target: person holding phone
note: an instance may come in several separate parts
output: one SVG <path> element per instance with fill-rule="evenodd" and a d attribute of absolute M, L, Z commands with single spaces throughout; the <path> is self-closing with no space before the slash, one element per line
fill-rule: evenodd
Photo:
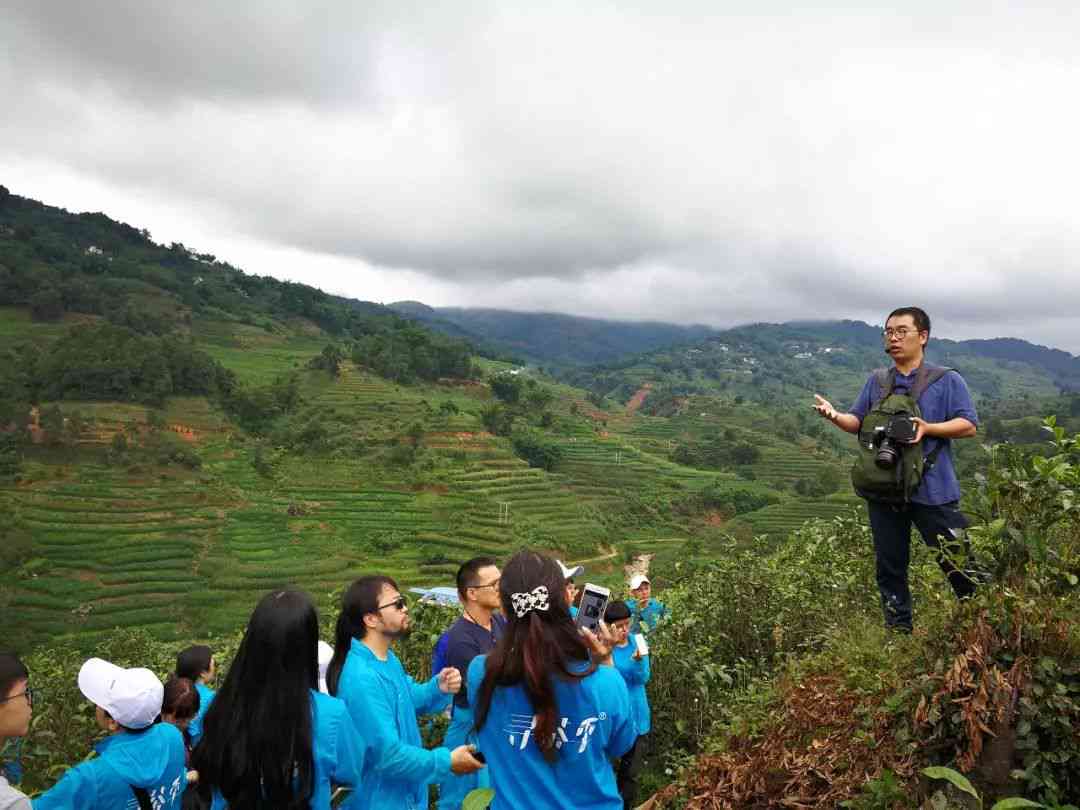
<path fill-rule="evenodd" d="M 642 635 L 630 636 L 631 615 L 625 603 L 616 601 L 610 604 L 605 613 L 605 620 L 615 640 L 612 652 L 614 665 L 627 685 L 637 737 L 631 749 L 620 758 L 616 776 L 619 792 L 622 797 L 625 810 L 635 807 L 639 788 L 639 777 L 647 747 L 647 736 L 651 730 L 651 713 L 645 686 L 651 678 L 650 656 Z"/>
<path fill-rule="evenodd" d="M 474 711 L 479 748 L 487 760 L 495 796 L 490 810 L 571 807 L 581 810 L 623 810 L 610 759 L 624 756 L 638 739 L 626 684 L 613 666 L 611 650 L 614 640 L 602 622 L 598 634 L 574 625 L 565 598 L 565 576 L 554 559 L 526 549 L 515 554 L 503 567 L 499 593 L 508 628 L 491 653 L 474 658 L 468 669 L 468 690 Z"/>

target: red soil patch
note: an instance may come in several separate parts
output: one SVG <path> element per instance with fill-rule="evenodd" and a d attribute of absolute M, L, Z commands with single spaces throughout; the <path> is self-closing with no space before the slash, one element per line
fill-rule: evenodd
<path fill-rule="evenodd" d="M 413 489 L 416 492 L 428 492 L 438 494 L 447 494 L 449 491 L 449 486 L 442 484 L 430 484 L 426 485 L 419 485 Z"/>
<path fill-rule="evenodd" d="M 715 510 L 712 510 L 704 514 L 704 524 L 714 527 L 718 527 L 724 525 L 726 521 L 725 517 L 719 512 Z"/>
<path fill-rule="evenodd" d="M 196 431 L 192 428 L 181 424 L 168 424 L 168 429 L 176 433 L 184 440 L 188 442 L 196 442 L 198 438 Z"/>
<path fill-rule="evenodd" d="M 626 406 L 625 412 L 629 415 L 636 413 L 640 408 L 652 390 L 652 383 L 644 383 L 635 394 L 631 397 Z"/>

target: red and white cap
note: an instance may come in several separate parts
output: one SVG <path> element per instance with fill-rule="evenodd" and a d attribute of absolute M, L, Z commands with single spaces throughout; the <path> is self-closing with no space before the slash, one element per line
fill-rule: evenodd
<path fill-rule="evenodd" d="M 629 585 L 630 590 L 636 590 L 641 587 L 642 584 L 650 582 L 646 575 L 640 573 L 636 573 L 630 578 Z"/>
<path fill-rule="evenodd" d="M 161 712 L 163 701 L 163 686 L 160 680 L 151 670 L 143 668 L 125 669 L 99 658 L 91 658 L 84 663 L 78 674 L 78 686 L 83 695 L 92 702 L 103 709 L 121 726 L 135 730 L 149 727 Z"/>

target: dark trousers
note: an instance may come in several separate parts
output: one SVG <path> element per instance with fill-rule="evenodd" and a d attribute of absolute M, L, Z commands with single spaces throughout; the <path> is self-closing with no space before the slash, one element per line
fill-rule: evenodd
<path fill-rule="evenodd" d="M 969 524 L 955 502 L 934 506 L 915 503 L 895 506 L 868 500 L 869 519 L 873 535 L 876 560 L 876 574 L 886 626 L 911 631 L 913 618 L 912 600 L 908 582 L 911 528 L 914 523 L 927 546 L 936 551 L 937 561 L 958 599 L 968 597 L 975 591 L 975 584 L 964 570 L 968 555 L 968 544 L 963 531 Z"/>
<path fill-rule="evenodd" d="M 635 743 L 620 759 L 616 773 L 618 790 L 623 800 L 624 810 L 632 810 L 636 805 L 639 788 L 639 777 L 647 747 L 647 735 L 637 736 Z"/>

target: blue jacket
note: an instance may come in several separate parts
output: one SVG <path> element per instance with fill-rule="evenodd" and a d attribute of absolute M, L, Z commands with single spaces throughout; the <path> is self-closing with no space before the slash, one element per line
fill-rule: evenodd
<path fill-rule="evenodd" d="M 647 634 L 654 629 L 660 621 L 668 616 L 669 612 L 665 605 L 654 598 L 650 598 L 645 608 L 641 609 L 635 599 L 627 600 L 626 604 L 631 614 L 630 632 Z"/>
<path fill-rule="evenodd" d="M 349 786 L 355 794 L 362 789 L 361 776 L 364 764 L 364 747 L 351 722 L 346 708 L 341 700 L 311 689 L 314 774 L 314 791 L 308 806 L 313 810 L 330 810 L 331 784 Z M 227 804 L 221 794 L 215 791 L 211 810 L 222 810 Z"/>
<path fill-rule="evenodd" d="M 352 793 L 343 806 L 352 810 L 426 810 L 428 803 L 428 784 L 450 774 L 450 751 L 446 748 L 426 749 L 422 747 L 417 715 L 442 711 L 449 705 L 450 696 L 439 691 L 436 677 L 421 685 L 407 675 L 392 650 L 383 662 L 360 641 L 353 639 L 339 679 L 337 694 L 345 703 L 357 731 L 368 742 L 362 779 L 363 789 Z"/>
<path fill-rule="evenodd" d="M 202 734 L 202 727 L 203 719 L 216 693 L 214 690 L 200 682 L 196 682 L 195 687 L 200 697 L 200 706 L 198 712 L 188 725 L 188 735 L 192 749 L 196 746 L 200 739 Z"/>
<path fill-rule="evenodd" d="M 547 761 L 532 737 L 535 720 L 532 706 L 521 684 L 495 687 L 486 720 L 478 735 L 479 748 L 485 756 L 495 797 L 491 810 L 559 810 L 566 807 L 576 810 L 622 810 L 623 806 L 609 759 L 623 756 L 638 739 L 626 685 L 614 667 L 602 666 L 579 682 L 553 678 L 559 720 L 555 735 L 556 754 L 552 763 Z M 488 656 L 476 656 L 468 668 L 468 684 L 475 710 Z"/>
<path fill-rule="evenodd" d="M 651 729 L 651 712 L 645 688 L 651 677 L 650 655 L 636 659 L 632 658 L 636 649 L 634 642 L 630 641 L 622 646 L 615 646 L 613 650 L 613 662 L 626 684 L 628 689 L 634 722 L 639 736 L 649 733 Z"/>
<path fill-rule="evenodd" d="M 154 810 L 179 810 L 186 783 L 185 751 L 182 733 L 172 724 L 159 723 L 138 734 L 123 732 L 112 735 L 95 745 L 98 756 L 69 769 L 55 786 L 32 801 L 33 810 L 138 810 L 138 803 L 131 787 L 143 788 L 149 793 Z"/>

